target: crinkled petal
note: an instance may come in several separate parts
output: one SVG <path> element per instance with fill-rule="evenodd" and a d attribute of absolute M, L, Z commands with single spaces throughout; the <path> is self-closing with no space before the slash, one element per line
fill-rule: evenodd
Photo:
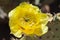
<path fill-rule="evenodd" d="M 16 25 L 10 27 L 11 31 L 11 35 L 12 34 L 17 37 L 20 38 L 22 36 L 22 32 L 18 26 Z"/>
<path fill-rule="evenodd" d="M 48 27 L 46 26 L 40 26 L 40 28 L 36 28 L 34 32 L 34 34 L 38 36 L 42 36 L 43 34 L 47 33 L 48 29 Z"/>

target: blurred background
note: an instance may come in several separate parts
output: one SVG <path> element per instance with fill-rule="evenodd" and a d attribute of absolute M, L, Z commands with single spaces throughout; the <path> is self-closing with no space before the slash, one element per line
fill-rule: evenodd
<path fill-rule="evenodd" d="M 26 1 L 24 2 L 28 2 L 39 7 L 40 8 L 42 12 L 47 13 L 51 13 L 54 17 L 54 14 L 60 13 L 60 0 L 0 0 L 0 40 L 11 40 L 10 29 L 9 30 L 8 20 L 9 22 L 8 15 L 9 11 L 10 11 L 14 8 L 20 4 L 20 3 Z M 49 30 L 47 34 L 46 34 L 41 37 L 39 37 L 39 40 L 60 40 L 60 28 L 59 30 L 60 26 L 60 21 L 59 21 L 55 20 L 57 21 L 53 21 L 49 23 L 48 24 Z"/>

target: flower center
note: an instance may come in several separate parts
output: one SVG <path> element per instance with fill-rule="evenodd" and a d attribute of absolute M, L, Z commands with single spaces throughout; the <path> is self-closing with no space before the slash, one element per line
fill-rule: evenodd
<path fill-rule="evenodd" d="M 24 18 L 25 22 L 28 22 L 30 19 L 31 18 Z"/>

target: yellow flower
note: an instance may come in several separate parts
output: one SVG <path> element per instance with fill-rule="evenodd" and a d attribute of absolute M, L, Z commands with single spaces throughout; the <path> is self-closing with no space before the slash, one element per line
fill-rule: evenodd
<path fill-rule="evenodd" d="M 24 2 L 22 3 L 10 12 L 9 13 L 8 17 L 9 15 L 9 24 L 11 32 L 11 34 L 12 34 L 17 37 L 18 37 L 18 38 L 22 36 L 22 34 L 29 35 L 35 35 L 40 36 L 44 34 L 48 31 L 48 27 L 46 25 L 48 22 L 48 16 L 45 14 L 41 13 L 38 7 L 34 6 L 31 4 L 29 4 Z"/>

